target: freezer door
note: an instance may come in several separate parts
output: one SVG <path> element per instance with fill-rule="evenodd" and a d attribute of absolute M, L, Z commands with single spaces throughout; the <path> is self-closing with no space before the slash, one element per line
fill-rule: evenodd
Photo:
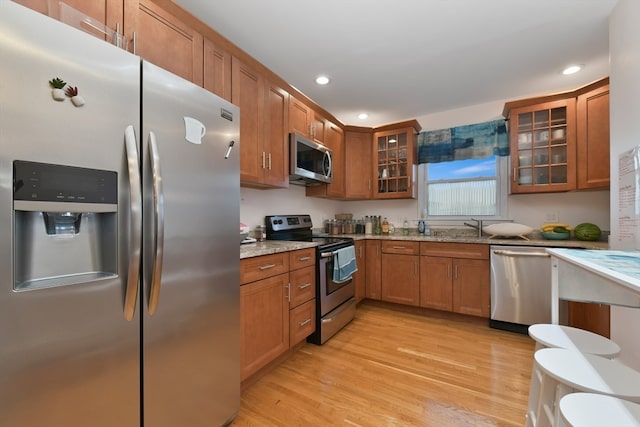
<path fill-rule="evenodd" d="M 239 109 L 233 105 L 193 84 L 143 61 L 143 190 L 144 194 L 143 333 L 144 422 L 150 427 L 187 425 L 191 427 L 221 425 L 234 416 L 238 408 L 240 395 L 239 358 Z"/>
<path fill-rule="evenodd" d="M 129 273 L 132 238 L 128 231 L 132 229 L 130 179 L 125 148 L 125 130 L 131 124 L 138 133 L 140 59 L 91 36 L 9 1 L 0 0 L 0 87 L 0 299 L 0 426 L 56 426 L 75 427 L 98 426 L 140 426 L 139 315 L 134 305 L 125 316 L 126 279 Z M 12 183 L 14 164 L 17 160 L 65 166 L 103 171 L 117 179 L 117 206 L 105 208 L 80 201 L 70 202 L 63 193 L 59 204 L 12 200 L 14 185 L 30 185 L 30 179 Z M 59 185 L 75 187 L 96 186 L 99 180 L 69 179 L 70 174 L 44 173 L 38 183 L 52 191 Z M 65 95 L 60 101 L 54 100 L 49 81 L 57 77 L 77 88 L 85 103 L 78 107 Z M 59 215 L 62 223 L 67 217 L 80 218 L 76 229 L 57 227 L 51 235 L 47 230 L 47 210 Z"/>

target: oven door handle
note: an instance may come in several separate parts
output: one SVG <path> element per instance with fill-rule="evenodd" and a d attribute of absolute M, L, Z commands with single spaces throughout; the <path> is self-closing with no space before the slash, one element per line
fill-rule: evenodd
<path fill-rule="evenodd" d="M 335 252 L 321 252 L 320 254 L 321 258 L 326 258 L 334 256 Z"/>

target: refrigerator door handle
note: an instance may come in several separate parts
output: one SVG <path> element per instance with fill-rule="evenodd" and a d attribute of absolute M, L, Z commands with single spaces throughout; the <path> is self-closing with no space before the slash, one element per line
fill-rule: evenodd
<path fill-rule="evenodd" d="M 160 166 L 160 160 L 156 138 L 154 131 L 149 131 L 149 150 L 153 189 L 154 211 L 154 220 L 155 228 L 153 243 L 154 241 L 153 253 L 154 253 L 148 303 L 148 311 L 149 315 L 153 315 L 157 309 L 159 298 L 163 259 L 164 235 L 164 198 L 162 184 L 162 176 Z"/>
<path fill-rule="evenodd" d="M 138 153 L 135 132 L 133 126 L 129 125 L 125 130 L 125 149 L 127 160 L 129 178 L 130 194 L 130 223 L 129 250 L 129 261 L 127 279 L 125 290 L 124 307 L 124 316 L 127 321 L 133 320 L 138 292 L 140 267 L 141 247 L 142 211 L 141 178 L 139 170 Z"/>

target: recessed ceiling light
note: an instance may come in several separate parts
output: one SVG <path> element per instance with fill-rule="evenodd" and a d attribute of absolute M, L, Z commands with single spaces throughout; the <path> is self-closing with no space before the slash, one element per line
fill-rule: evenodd
<path fill-rule="evenodd" d="M 363 120 L 368 118 L 368 114 L 366 113 L 361 113 L 357 115 L 358 119 L 359 119 Z"/>
<path fill-rule="evenodd" d="M 318 76 L 316 79 L 316 83 L 320 85 L 325 85 L 329 83 L 330 81 L 330 79 L 328 77 L 324 76 Z"/>
<path fill-rule="evenodd" d="M 562 72 L 563 75 L 568 75 L 576 73 L 582 69 L 582 66 L 580 65 L 571 65 L 564 69 Z"/>

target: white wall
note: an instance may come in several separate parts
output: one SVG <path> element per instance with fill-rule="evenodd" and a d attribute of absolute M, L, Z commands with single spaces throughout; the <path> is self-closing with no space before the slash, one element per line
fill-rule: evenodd
<path fill-rule="evenodd" d="M 263 225 L 265 215 L 302 214 L 310 214 L 315 227 L 321 227 L 325 219 L 332 218 L 335 213 L 341 213 L 341 206 L 339 201 L 327 200 L 316 198 L 306 197 L 304 187 L 293 185 L 286 189 L 273 189 L 265 190 L 246 188 L 241 188 L 240 215 L 240 221 L 249 226 L 252 230 L 258 225 Z"/>
<path fill-rule="evenodd" d="M 640 2 L 636 0 L 620 0 L 611 14 L 609 23 L 610 61 L 611 72 L 610 77 L 611 153 L 611 233 L 610 246 L 615 249 L 635 249 L 631 247 L 625 247 L 617 241 L 619 230 L 616 213 L 619 200 L 618 193 L 618 159 L 620 154 L 640 144 L 640 131 L 638 127 L 638 113 L 640 109 L 640 32 Z M 617 307 L 612 307 L 611 326 L 611 336 L 622 348 L 620 359 L 636 369 L 640 369 L 640 310 Z"/>

